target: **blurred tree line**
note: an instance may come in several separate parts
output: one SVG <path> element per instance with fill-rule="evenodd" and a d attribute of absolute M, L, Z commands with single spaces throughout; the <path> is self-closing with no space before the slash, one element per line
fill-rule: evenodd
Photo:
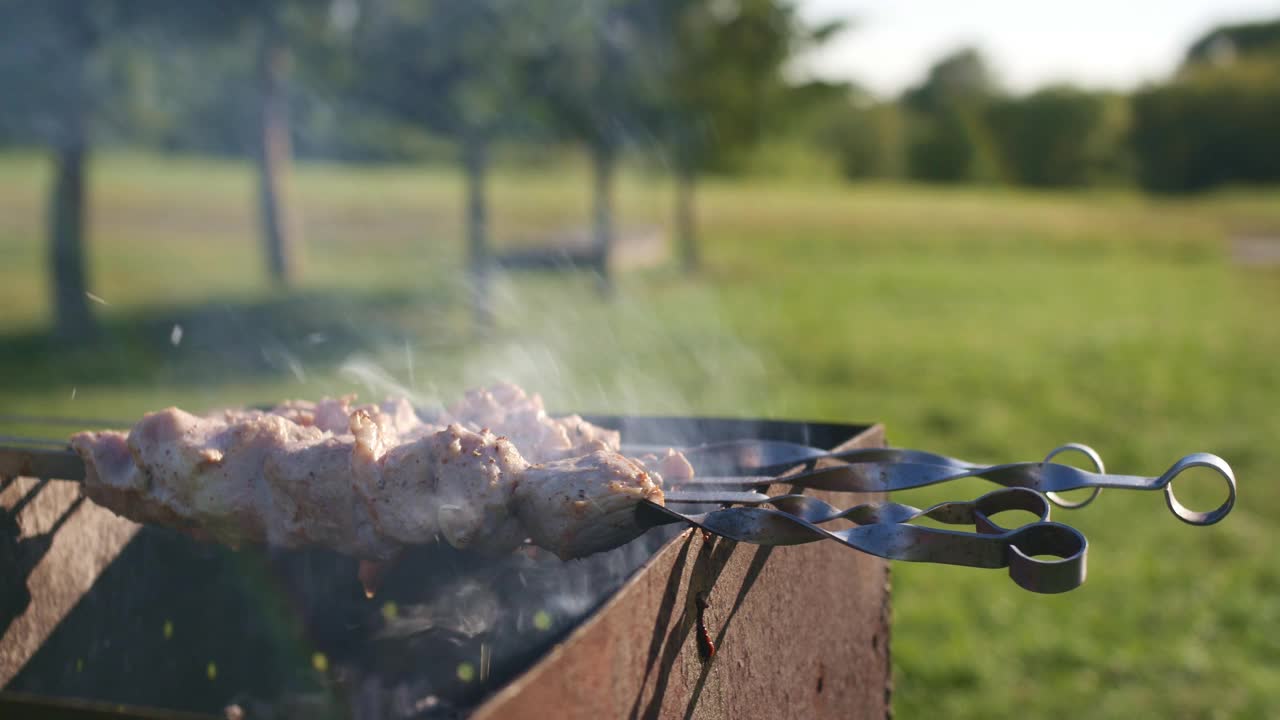
<path fill-rule="evenodd" d="M 591 228 L 602 258 L 614 242 L 613 177 L 627 152 L 670 171 L 675 180 L 672 227 L 685 268 L 698 266 L 694 203 L 696 180 L 705 173 L 746 172 L 770 146 L 786 145 L 835 162 L 845 177 L 1069 187 L 1135 182 L 1152 191 L 1194 191 L 1224 183 L 1280 181 L 1280 21 L 1218 27 L 1194 42 L 1175 76 L 1126 94 L 1054 85 L 1023 94 L 1008 93 L 979 52 L 966 48 L 939 59 L 918 84 L 892 99 L 875 98 L 851 84 L 797 80 L 789 70 L 797 57 L 843 30 L 841 25 L 805 26 L 791 0 L 188 0 L 179 4 L 162 0 L 0 0 L 0 146 L 45 146 L 55 167 L 49 193 L 49 263 L 57 327 L 77 337 L 94 327 L 84 294 L 91 285 L 84 259 L 86 194 L 93 146 L 117 145 L 251 157 L 257 170 L 264 262 L 273 281 L 288 286 L 300 272 L 300 228 L 289 201 L 289 172 L 294 155 L 354 162 L 450 160 L 463 172 L 470 275 L 482 316 L 490 253 L 486 180 L 496 144 L 542 147 L 583 146 L 591 159 Z"/>
<path fill-rule="evenodd" d="M 1068 86 L 1050 86 L 1022 94 L 1003 93 L 981 54 L 972 49 L 963 49 L 936 61 L 920 84 L 889 101 L 877 101 L 853 88 L 814 117 L 809 129 L 813 142 L 837 148 L 843 175 L 852 179 L 883 177 L 939 182 L 997 182 L 1038 187 L 1068 187 L 1135 182 L 1144 189 L 1159 192 L 1189 192 L 1232 183 L 1274 183 L 1280 181 L 1280 20 L 1215 28 L 1193 43 L 1176 75 L 1161 83 L 1147 85 L 1129 94 L 1091 91 Z"/>

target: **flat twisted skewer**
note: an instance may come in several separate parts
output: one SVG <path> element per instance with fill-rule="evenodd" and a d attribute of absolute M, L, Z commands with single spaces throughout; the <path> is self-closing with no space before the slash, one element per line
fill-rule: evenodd
<path fill-rule="evenodd" d="M 801 467 L 812 471 L 819 465 L 873 463 L 902 463 L 907 462 L 969 470 L 984 469 L 987 465 L 923 451 L 891 448 L 862 448 L 840 451 L 830 451 L 789 442 L 766 440 L 735 440 L 684 449 L 687 455 L 717 467 L 732 467 L 734 473 L 748 473 L 754 476 L 778 476 Z M 1064 452 L 1078 452 L 1086 456 L 1097 473 L 1106 473 L 1103 460 L 1093 448 L 1079 443 L 1068 443 L 1055 448 L 1046 455 L 1044 462 L 1049 462 Z M 1097 498 L 1101 491 L 1101 487 L 1094 487 L 1088 497 L 1078 501 L 1069 501 L 1050 491 L 1045 493 L 1054 504 L 1067 509 L 1083 508 Z"/>
<path fill-rule="evenodd" d="M 828 491 L 876 493 L 905 490 L 973 477 L 985 479 L 1007 487 L 1025 488 L 1048 494 L 1087 488 L 1095 490 L 1094 495 L 1074 507 L 1090 502 L 1101 487 L 1140 490 L 1164 490 L 1168 506 L 1175 516 L 1191 525 L 1211 525 L 1223 519 L 1233 508 L 1236 498 L 1236 481 L 1231 467 L 1215 454 L 1197 453 L 1183 457 L 1158 477 L 1131 476 L 1091 472 L 1052 462 L 1020 463 L 983 466 L 918 451 L 890 449 L 865 449 L 831 455 L 842 463 L 816 468 L 783 477 L 763 476 L 701 477 L 696 479 L 698 488 L 723 487 L 757 487 L 781 483 Z M 1194 511 L 1181 504 L 1174 495 L 1171 481 L 1183 472 L 1196 467 L 1209 468 L 1221 476 L 1227 485 L 1228 497 L 1218 508 L 1206 512 Z M 1085 446 L 1071 445 L 1056 449 L 1048 458 L 1068 449 L 1085 451 L 1094 459 L 1097 455 Z M 1051 495 L 1055 502 L 1065 504 L 1061 499 Z"/>
<path fill-rule="evenodd" d="M 870 503 L 840 511 L 822 500 L 802 495 L 786 495 L 768 499 L 756 507 L 731 507 L 698 514 L 686 514 L 646 501 L 639 510 L 642 521 L 652 524 L 684 522 L 729 539 L 763 545 L 791 545 L 832 539 L 856 550 L 892 560 L 947 564 L 981 568 L 1008 568 L 1010 576 L 1021 588 L 1040 593 L 1062 593 L 1082 585 L 1086 575 L 1087 539 L 1072 527 L 1049 521 L 1049 503 L 1036 492 L 1018 487 L 990 492 L 973 501 L 943 503 L 924 510 L 896 503 Z M 1034 512 L 1040 520 L 1010 530 L 997 525 L 990 516 L 1012 509 Z M 974 526 L 975 532 L 964 532 L 907 524 L 923 517 L 950 524 Z M 819 525 L 843 518 L 859 524 L 855 527 L 831 531 Z M 1049 560 L 1038 557 L 1046 554 L 1058 559 Z"/>

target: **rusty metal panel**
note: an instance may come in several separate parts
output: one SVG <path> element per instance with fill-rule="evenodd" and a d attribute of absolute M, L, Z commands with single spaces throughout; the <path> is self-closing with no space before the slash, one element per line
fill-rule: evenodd
<path fill-rule="evenodd" d="M 81 498 L 78 484 L 66 481 L 41 482 L 31 478 L 16 478 L 0 491 L 0 540 L 0 602 L 0 687 L 4 687 L 22 668 L 133 537 L 139 526 Z"/>
<path fill-rule="evenodd" d="M 488 720 L 562 718 L 884 718 L 890 711 L 889 563 L 829 542 L 774 548 L 750 546 L 685 532 L 667 545 L 591 618 L 537 664 L 480 707 L 473 717 Z M 703 619 L 717 650 L 708 660 L 699 645 L 697 597 L 701 592 L 709 603 Z M 838 447 L 884 447 L 883 427 L 877 425 Z"/>

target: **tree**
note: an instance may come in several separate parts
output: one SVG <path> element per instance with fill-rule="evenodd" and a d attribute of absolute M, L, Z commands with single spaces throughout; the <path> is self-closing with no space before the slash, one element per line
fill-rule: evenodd
<path fill-rule="evenodd" d="M 815 130 L 810 133 L 810 141 L 816 146 L 835 153 L 841 173 L 848 180 L 900 177 L 902 173 L 903 151 L 902 132 L 903 114 L 898 104 L 891 102 L 877 102 L 862 89 L 850 87 L 837 102 L 831 102 L 817 113 Z"/>
<path fill-rule="evenodd" d="M 1132 95 L 1132 126 L 1130 138 L 1140 184 L 1148 190 L 1167 192 L 1197 191 L 1228 183 L 1274 183 L 1280 180 L 1280 136 L 1275 131 L 1275 120 L 1280 114 L 1280 20 L 1216 27 L 1191 44 L 1181 68 L 1170 81 L 1141 88 Z"/>
<path fill-rule="evenodd" d="M 976 150 L 972 126 L 962 114 L 955 110 L 947 110 L 933 115 L 911 115 L 908 122 L 909 138 L 906 149 L 906 164 L 909 177 L 917 180 L 942 183 L 958 183 L 973 180 Z"/>
<path fill-rule="evenodd" d="M 257 58 L 257 66 L 260 98 L 259 103 L 256 161 L 258 171 L 259 203 L 264 245 L 270 275 L 277 284 L 286 286 L 295 281 L 298 273 L 298 231 L 292 203 L 288 202 L 288 183 L 292 162 L 292 145 L 289 121 L 287 86 L 290 70 L 291 58 L 283 17 L 283 2 L 262 2 L 257 10 L 260 37 Z"/>
<path fill-rule="evenodd" d="M 99 81 L 97 60 L 108 38 L 148 20 L 156 5 L 145 1 L 109 0 L 94 3 L 58 0 L 34 3 L 15 0 L 0 1 L 0 96 L 5 98 L 0 111 L 13 133 L 47 144 L 52 156 L 53 174 L 48 203 L 48 257 L 55 333 L 66 338 L 82 338 L 93 334 L 97 327 L 88 303 L 89 275 L 86 258 L 86 213 L 89 159 L 94 115 L 104 96 L 115 90 Z"/>
<path fill-rule="evenodd" d="M 1280 65 L 1255 61 L 1240 61 L 1224 67 L 1206 66 L 1187 72 L 1170 82 L 1144 88 L 1134 94 L 1131 142 L 1137 163 L 1138 180 L 1145 189 L 1164 192 L 1185 192 L 1201 190 L 1228 183 L 1274 183 L 1280 181 L 1280 135 L 1275 130 L 1275 119 L 1280 116 Z"/>
<path fill-rule="evenodd" d="M 1104 154 L 1119 151 L 1118 143 L 1104 148 L 1105 98 L 1100 94 L 1084 92 L 1070 87 L 1049 87 L 1019 98 L 1009 98 L 993 101 L 985 113 L 985 120 L 992 133 L 1006 179 L 1021 184 L 1044 187 L 1079 186 L 1090 182 L 1105 160 Z"/>
<path fill-rule="evenodd" d="M 959 106 L 979 104 L 996 93 L 996 85 L 993 76 L 980 52 L 973 48 L 964 48 L 942 57 L 931 66 L 926 77 L 920 84 L 905 91 L 902 98 L 904 104 L 914 110 L 926 113 L 935 113 Z"/>
<path fill-rule="evenodd" d="M 613 190 L 617 161 L 629 136 L 646 132 L 645 120 L 653 115 L 658 99 L 653 61 L 644 24 L 645 9 L 643 0 L 562 0 L 544 5 L 541 14 L 545 42 L 528 66 L 530 72 L 526 85 L 533 100 L 539 100 L 549 119 L 560 132 L 585 143 L 592 160 L 592 231 L 600 278 L 606 291 L 612 287 L 608 260 L 614 240 L 614 211 Z"/>
<path fill-rule="evenodd" d="M 1224 65 L 1243 59 L 1267 58 L 1273 61 L 1280 60 L 1280 19 L 1271 21 L 1220 26 L 1209 31 L 1190 46 L 1184 60 L 1184 70 L 1200 65 Z"/>
<path fill-rule="evenodd" d="M 830 39 L 844 27 L 836 22 L 811 29 L 800 23 L 794 4 L 785 0 L 651 0 L 646 26 L 663 74 L 664 93 L 659 124 L 667 141 L 676 177 L 675 229 L 680 253 L 685 269 L 695 269 L 700 263 L 694 223 L 694 192 L 697 176 L 704 171 L 728 169 L 743 151 L 757 143 L 787 113 L 791 87 L 783 73 L 786 63 L 800 51 Z"/>
<path fill-rule="evenodd" d="M 270 278 L 279 286 L 293 285 L 300 271 L 301 232 L 289 191 L 293 153 L 290 114 L 294 44 L 303 42 L 313 61 L 334 50 L 331 37 L 327 37 L 330 3 L 316 0 L 198 0 L 172 6 L 164 31 L 179 32 L 189 43 L 213 45 L 239 42 L 250 36 L 255 45 L 254 62 L 255 107 L 251 145 L 258 180 L 257 197 L 264 254 Z"/>
<path fill-rule="evenodd" d="M 987 157 L 988 151 L 983 133 L 982 115 L 986 104 L 996 95 L 996 84 L 981 54 L 972 48 L 965 48 L 947 55 L 933 64 L 921 84 L 907 90 L 902 97 L 902 105 L 908 112 L 909 139 L 907 149 L 908 172 L 914 178 L 933 181 L 954 182 L 972 179 Z"/>
<path fill-rule="evenodd" d="M 536 55 L 542 40 L 528 29 L 537 25 L 540 3 L 517 0 L 371 0 L 355 35 L 355 63 L 358 75 L 353 84 L 359 97 L 398 118 L 455 139 L 466 179 L 466 227 L 473 306 L 482 327 L 493 322 L 488 304 L 489 267 L 488 204 L 486 185 L 491 143 L 502 132 L 527 121 L 528 109 L 524 90 L 525 62 Z"/>

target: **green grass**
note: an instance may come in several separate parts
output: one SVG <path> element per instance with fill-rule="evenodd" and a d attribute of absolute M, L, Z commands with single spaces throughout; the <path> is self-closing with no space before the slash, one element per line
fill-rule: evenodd
<path fill-rule="evenodd" d="M 378 396 L 397 383 L 427 401 L 450 398 L 460 386 L 505 376 L 541 390 L 555 407 L 602 411 L 706 413 L 887 423 L 891 442 L 989 462 L 1036 458 L 1063 441 L 1092 443 L 1116 472 L 1158 474 L 1183 453 L 1218 452 L 1235 466 L 1241 486 L 1238 508 L 1224 524 L 1202 530 L 1177 523 L 1158 494 L 1110 491 L 1086 511 L 1057 513 L 1091 539 L 1089 582 L 1066 596 L 1037 596 L 1018 589 L 1002 573 L 900 563 L 894 569 L 895 706 L 900 717 L 1267 717 L 1280 711 L 1280 568 L 1273 556 L 1280 491 L 1273 478 L 1280 422 L 1280 271 L 1232 265 L 1226 241 L 1233 231 L 1280 234 L 1280 206 L 1271 192 L 1231 192 L 1194 200 L 1151 199 L 1124 192 L 1061 194 L 994 189 L 713 181 L 698 190 L 707 269 L 694 279 L 665 268 L 625 274 L 615 301 L 602 303 L 585 277 L 523 276 L 499 284 L 500 334 L 485 340 L 471 332 L 461 281 L 460 181 L 448 170 L 303 167 L 294 182 L 308 234 L 306 280 L 294 296 L 269 291 L 255 241 L 251 176 L 239 163 L 109 156 L 94 164 L 92 266 L 108 339 L 91 347 L 58 345 L 38 332 L 48 315 L 42 274 L 41 203 L 47 171 L 37 156 L 14 156 L 0 163 L 0 410 L 127 417 L 165 403 L 199 407 L 358 390 Z M 505 245 L 585 222 L 587 178 L 577 166 L 556 173 L 503 171 L 494 181 L 495 233 Z M 629 173 L 618 199 L 624 225 L 664 225 L 669 213 L 669 186 Z M 901 500 L 920 505 L 989 489 L 979 481 L 904 495 Z M 1178 490 L 1207 508 L 1218 498 L 1216 486 L 1190 479 Z M 186 329 L 180 346 L 168 343 L 175 322 Z"/>

